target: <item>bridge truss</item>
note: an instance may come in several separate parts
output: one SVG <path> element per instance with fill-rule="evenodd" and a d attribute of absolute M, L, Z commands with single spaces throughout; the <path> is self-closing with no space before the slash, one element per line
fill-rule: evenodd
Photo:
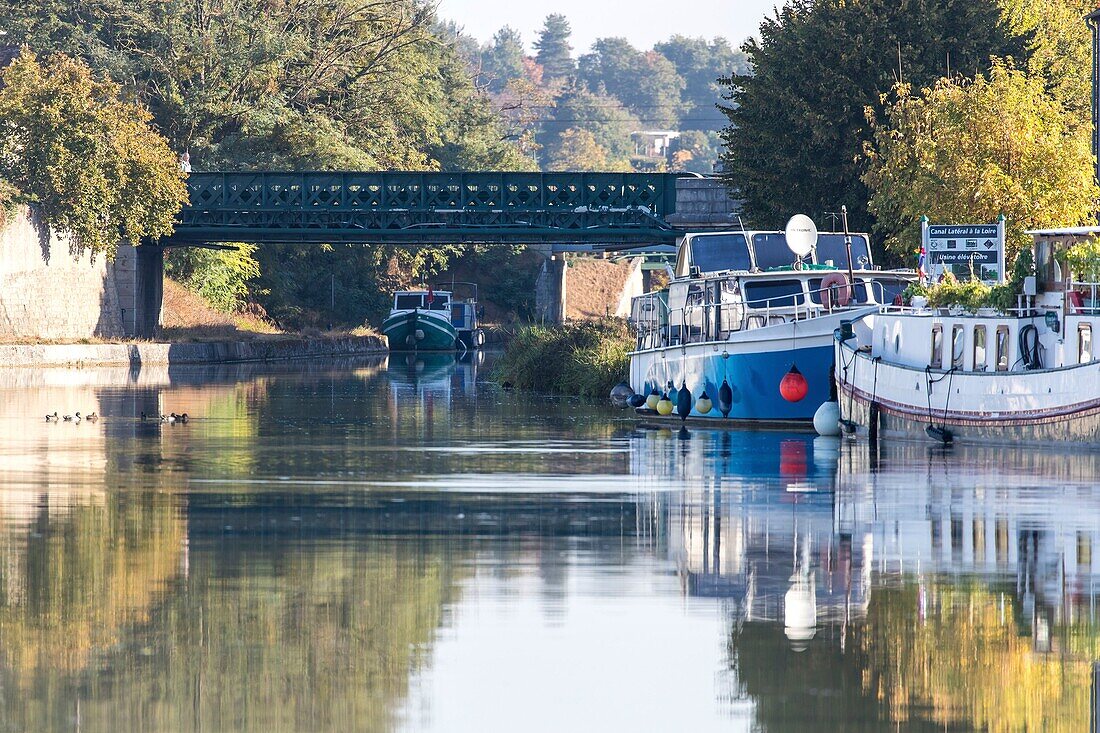
<path fill-rule="evenodd" d="M 417 172 L 238 172 L 234 173 L 191 173 L 187 181 L 191 201 L 182 211 L 175 233 L 161 244 L 180 245 L 222 242 L 278 243 L 404 243 L 409 245 L 448 242 L 591 244 L 603 248 L 675 241 L 678 232 L 665 221 L 676 207 L 676 175 L 636 173 L 521 173 L 507 172 L 455 173 Z"/>

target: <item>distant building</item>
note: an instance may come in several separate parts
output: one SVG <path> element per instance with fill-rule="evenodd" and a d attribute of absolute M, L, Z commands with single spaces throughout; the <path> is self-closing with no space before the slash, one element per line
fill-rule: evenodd
<path fill-rule="evenodd" d="M 635 131 L 630 134 L 634 145 L 634 157 L 654 162 L 660 161 L 669 162 L 669 158 L 673 141 L 680 137 L 680 133 L 676 131 L 664 130 L 654 131 Z"/>

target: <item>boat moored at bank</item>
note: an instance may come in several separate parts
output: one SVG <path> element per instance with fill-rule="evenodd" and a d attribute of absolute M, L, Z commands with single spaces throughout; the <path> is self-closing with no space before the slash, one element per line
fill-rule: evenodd
<path fill-rule="evenodd" d="M 1040 230 L 1035 232 L 1036 277 L 1027 279 L 1013 309 L 930 307 L 919 299 L 907 307 L 885 306 L 838 329 L 834 343 L 841 423 L 847 430 L 876 437 L 913 437 L 941 442 L 1039 442 L 1100 443 L 1100 367 L 1095 358 L 1095 333 L 1100 327 L 1100 283 L 1078 281 L 1061 263 L 1065 251 L 1098 228 Z"/>
<path fill-rule="evenodd" d="M 764 422 L 810 421 L 819 405 L 831 397 L 832 335 L 842 320 L 853 320 L 899 298 L 916 274 L 908 270 L 875 270 L 866 234 L 814 233 L 814 246 L 789 242 L 790 228 L 785 232 L 747 231 L 686 235 L 679 246 L 676 266 L 668 289 L 633 298 L 631 317 L 636 336 L 635 350 L 631 353 L 629 387 L 649 401 L 639 411 L 684 417 Z M 850 262 L 851 269 L 840 269 L 837 264 Z M 685 387 L 690 400 L 681 397 Z"/>
<path fill-rule="evenodd" d="M 451 292 L 428 290 L 397 291 L 394 296 L 393 306 L 382 327 L 391 351 L 418 350 L 430 351 L 435 350 L 445 351 L 456 349 L 457 330 L 451 320 Z"/>

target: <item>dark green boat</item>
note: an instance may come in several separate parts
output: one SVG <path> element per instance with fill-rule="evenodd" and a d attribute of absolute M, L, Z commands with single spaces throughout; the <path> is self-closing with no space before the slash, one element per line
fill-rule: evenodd
<path fill-rule="evenodd" d="M 391 351 L 422 350 L 446 351 L 456 349 L 457 330 L 451 322 L 451 294 L 447 292 L 419 291 L 402 291 L 395 293 L 393 307 L 382 327 Z"/>

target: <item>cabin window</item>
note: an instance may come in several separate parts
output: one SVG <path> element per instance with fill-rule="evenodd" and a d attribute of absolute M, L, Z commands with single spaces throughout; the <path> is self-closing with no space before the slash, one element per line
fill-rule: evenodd
<path fill-rule="evenodd" d="M 831 260 L 834 266 L 846 268 L 848 264 L 848 257 L 844 234 L 828 233 L 819 233 L 818 239 L 814 254 L 816 263 L 824 264 Z M 851 238 L 852 269 L 871 269 L 873 263 L 867 238 L 863 235 L 853 234 Z"/>
<path fill-rule="evenodd" d="M 777 280 L 773 281 L 747 282 L 744 286 L 745 296 L 749 306 L 756 308 L 763 308 L 790 307 L 804 302 L 803 285 L 801 280 Z"/>
<path fill-rule="evenodd" d="M 416 294 L 397 294 L 395 297 L 395 310 L 408 310 L 416 308 L 421 308 L 423 305 L 423 295 L 418 293 Z"/>
<path fill-rule="evenodd" d="M 1093 359 L 1092 331 L 1091 324 L 1080 324 L 1078 330 L 1078 363 L 1083 364 L 1090 363 Z"/>
<path fill-rule="evenodd" d="M 996 371 L 1008 371 L 1009 365 L 1009 331 L 1007 326 L 998 326 L 996 333 Z"/>
<path fill-rule="evenodd" d="M 748 271 L 751 267 L 748 247 L 744 234 L 717 234 L 695 236 L 690 239 L 690 248 L 691 264 L 702 272 L 737 271 Z"/>
<path fill-rule="evenodd" d="M 905 281 L 894 279 L 874 279 L 872 285 L 872 293 L 875 298 L 877 303 L 885 305 L 891 305 L 906 289 L 909 283 Z"/>
<path fill-rule="evenodd" d="M 857 278 L 851 289 L 851 302 L 858 304 L 864 304 L 868 302 L 868 297 L 866 285 L 864 281 Z M 810 293 L 810 298 L 812 302 L 819 305 L 822 304 L 822 295 L 821 288 L 822 278 L 813 278 L 808 281 Z"/>
<path fill-rule="evenodd" d="M 752 243 L 756 266 L 763 270 L 778 267 L 788 267 L 792 265 L 796 258 L 787 245 L 785 234 L 781 233 L 760 233 L 752 235 Z"/>
<path fill-rule="evenodd" d="M 931 350 L 930 367 L 936 369 L 942 368 L 943 345 L 943 325 L 934 325 L 932 329 L 931 340 Z"/>
<path fill-rule="evenodd" d="M 973 371 L 986 371 L 986 328 L 984 325 L 974 326 L 973 333 Z"/>
<path fill-rule="evenodd" d="M 965 334 L 965 327 L 961 325 L 955 325 L 952 329 L 952 369 L 962 369 L 964 364 Z"/>

